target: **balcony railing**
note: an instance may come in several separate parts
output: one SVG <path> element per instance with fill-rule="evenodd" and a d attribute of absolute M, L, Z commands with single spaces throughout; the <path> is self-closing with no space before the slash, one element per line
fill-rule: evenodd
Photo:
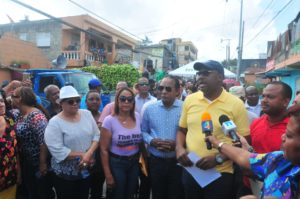
<path fill-rule="evenodd" d="M 80 51 L 63 51 L 63 53 L 64 57 L 65 57 L 69 60 L 81 60 L 80 55 Z M 100 60 L 96 60 L 94 55 L 91 53 L 86 51 L 84 54 L 84 58 L 88 61 L 98 61 Z"/>

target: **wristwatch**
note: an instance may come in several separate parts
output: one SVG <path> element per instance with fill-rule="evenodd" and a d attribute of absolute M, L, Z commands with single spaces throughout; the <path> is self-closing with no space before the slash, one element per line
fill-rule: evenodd
<path fill-rule="evenodd" d="M 215 160 L 219 166 L 220 165 L 224 162 L 223 156 L 222 158 L 221 154 L 217 154 L 215 157 Z"/>

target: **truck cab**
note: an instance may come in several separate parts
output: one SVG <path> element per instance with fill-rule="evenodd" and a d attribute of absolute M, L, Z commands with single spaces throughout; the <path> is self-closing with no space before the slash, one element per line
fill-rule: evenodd
<path fill-rule="evenodd" d="M 33 89 L 36 94 L 42 97 L 45 97 L 44 90 L 44 88 L 50 84 L 52 84 L 56 85 L 60 88 L 66 85 L 70 85 L 74 86 L 80 95 L 85 95 L 88 91 L 88 82 L 92 79 L 97 78 L 94 74 L 80 71 L 81 70 L 50 70 L 36 69 L 32 69 L 30 70 L 26 70 L 25 74 L 26 73 L 30 73 L 30 78 L 33 84 Z"/>
<path fill-rule="evenodd" d="M 91 79 L 98 78 L 94 74 L 86 72 L 80 70 L 60 69 L 28 69 L 23 72 L 23 78 L 30 78 L 33 85 L 33 89 L 36 95 L 40 96 L 43 101 L 45 99 L 44 88 L 49 85 L 52 84 L 56 85 L 60 88 L 66 85 L 72 85 L 78 92 L 82 97 L 89 91 L 88 84 Z M 101 95 L 103 106 L 110 102 L 110 95 L 104 90 Z"/>

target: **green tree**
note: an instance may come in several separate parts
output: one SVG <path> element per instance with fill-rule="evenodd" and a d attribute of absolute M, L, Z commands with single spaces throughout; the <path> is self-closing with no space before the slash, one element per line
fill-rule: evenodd
<path fill-rule="evenodd" d="M 134 83 L 136 83 L 140 75 L 137 69 L 136 69 L 132 66 L 128 64 L 119 64 L 107 65 L 105 64 L 100 67 L 92 66 L 85 67 L 81 68 L 81 70 L 86 72 L 90 72 L 96 75 L 103 82 L 104 86 L 110 90 L 114 90 L 116 86 L 116 84 L 120 81 L 125 81 L 130 85 L 128 86 L 133 86 Z"/>

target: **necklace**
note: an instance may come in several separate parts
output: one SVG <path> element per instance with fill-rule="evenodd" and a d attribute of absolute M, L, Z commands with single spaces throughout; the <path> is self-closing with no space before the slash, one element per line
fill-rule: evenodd
<path fill-rule="evenodd" d="M 118 118 L 121 123 L 123 124 L 127 124 L 127 119 L 129 118 L 121 119 L 121 117 Z"/>

